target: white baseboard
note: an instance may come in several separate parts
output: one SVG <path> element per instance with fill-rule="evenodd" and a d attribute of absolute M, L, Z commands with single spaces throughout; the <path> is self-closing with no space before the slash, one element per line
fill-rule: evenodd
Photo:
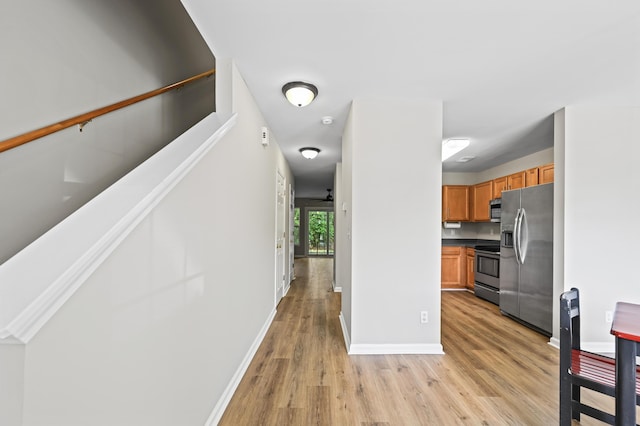
<path fill-rule="evenodd" d="M 600 354 L 615 354 L 615 342 L 581 342 L 581 349 L 583 350 Z"/>
<path fill-rule="evenodd" d="M 351 344 L 350 337 L 342 311 L 339 317 L 343 335 L 348 354 L 353 355 L 389 354 L 444 354 L 443 348 L 441 344 Z"/>
<path fill-rule="evenodd" d="M 440 355 L 444 354 L 442 344 L 352 344 L 348 351 L 349 355 L 380 354 L 392 354 L 396 355 L 403 354 L 419 354 Z"/>
<path fill-rule="evenodd" d="M 258 335 L 249 349 L 242 362 L 234 374 L 231 380 L 213 409 L 204 426 L 212 426 L 217 425 L 221 418 L 233 395 L 250 364 L 265 336 L 276 314 L 276 310 L 274 309 L 263 326 Z"/>
<path fill-rule="evenodd" d="M 349 352 L 350 347 L 351 343 L 350 341 L 350 337 L 346 324 L 343 314 L 340 312 L 339 318 L 344 339 L 347 352 Z"/>
<path fill-rule="evenodd" d="M 342 287 L 337 285 L 334 280 L 332 283 L 333 291 L 336 292 L 342 292 Z"/>
<path fill-rule="evenodd" d="M 607 355 L 611 355 L 615 354 L 615 342 L 581 342 L 581 349 L 590 352 Z M 558 338 L 551 338 L 548 344 L 558 349 L 560 346 L 560 342 Z"/>

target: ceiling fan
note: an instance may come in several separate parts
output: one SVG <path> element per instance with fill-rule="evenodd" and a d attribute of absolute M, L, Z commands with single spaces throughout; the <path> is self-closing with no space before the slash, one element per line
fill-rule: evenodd
<path fill-rule="evenodd" d="M 315 200 L 327 202 L 333 202 L 334 200 L 332 193 L 332 189 L 331 188 L 327 188 L 327 193 L 326 197 L 322 198 L 319 198 L 315 199 Z"/>

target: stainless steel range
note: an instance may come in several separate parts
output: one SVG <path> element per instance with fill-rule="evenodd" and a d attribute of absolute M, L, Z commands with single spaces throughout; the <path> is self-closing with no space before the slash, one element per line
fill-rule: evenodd
<path fill-rule="evenodd" d="M 474 291 L 476 296 L 498 305 L 500 304 L 500 248 L 498 245 L 494 246 L 486 245 L 488 246 L 475 246 L 475 276 Z"/>

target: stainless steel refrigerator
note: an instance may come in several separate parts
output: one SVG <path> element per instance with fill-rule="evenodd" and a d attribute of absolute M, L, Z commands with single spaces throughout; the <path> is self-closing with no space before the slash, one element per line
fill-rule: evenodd
<path fill-rule="evenodd" d="M 500 273 L 500 311 L 547 335 L 552 335 L 553 281 L 553 183 L 502 192 L 501 223 Z"/>

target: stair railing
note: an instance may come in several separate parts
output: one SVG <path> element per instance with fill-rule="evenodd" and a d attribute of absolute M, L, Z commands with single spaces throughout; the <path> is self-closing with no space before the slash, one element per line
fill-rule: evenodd
<path fill-rule="evenodd" d="M 75 125 L 79 126 L 80 130 L 94 118 L 101 116 L 114 111 L 162 94 L 169 91 L 180 88 L 188 84 L 204 78 L 208 78 L 216 72 L 214 68 L 204 72 L 166 86 L 96 109 L 50 125 L 31 131 L 27 132 L 0 142 L 0 152 L 3 152 Z"/>

